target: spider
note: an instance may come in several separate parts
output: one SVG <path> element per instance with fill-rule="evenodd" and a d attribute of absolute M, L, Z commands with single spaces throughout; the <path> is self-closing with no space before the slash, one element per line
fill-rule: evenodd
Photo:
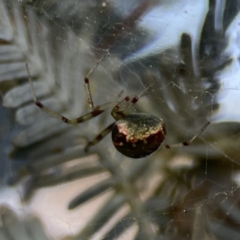
<path fill-rule="evenodd" d="M 156 151 L 164 141 L 167 133 L 165 124 L 163 120 L 158 118 L 155 116 L 143 113 L 131 113 L 132 108 L 145 93 L 149 89 L 147 88 L 137 96 L 131 97 L 127 96 L 117 102 L 106 103 L 106 104 L 95 106 L 93 101 L 89 83 L 89 77 L 105 56 L 103 56 L 84 77 L 85 92 L 87 96 L 88 103 L 92 111 L 75 119 L 69 119 L 53 111 L 38 101 L 35 93 L 29 69 L 27 63 L 26 66 L 30 87 L 34 102 L 37 106 L 47 113 L 59 119 L 67 124 L 75 125 L 89 120 L 99 115 L 109 108 L 112 108 L 111 114 L 115 121 L 108 126 L 102 131 L 91 141 L 89 141 L 85 148 L 85 152 L 92 146 L 96 144 L 104 138 L 108 134 L 112 131 L 112 142 L 116 149 L 122 154 L 131 158 L 140 158 L 145 157 Z M 183 142 L 169 145 L 165 143 L 164 147 L 168 149 L 174 148 L 178 148 L 189 145 L 206 129 L 210 122 L 207 122 L 191 139 Z M 121 97 L 121 92 L 118 96 Z"/>

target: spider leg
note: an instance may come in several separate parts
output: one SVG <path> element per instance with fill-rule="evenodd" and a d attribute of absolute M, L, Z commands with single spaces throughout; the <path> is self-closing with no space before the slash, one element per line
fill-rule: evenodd
<path fill-rule="evenodd" d="M 190 140 L 182 142 L 183 143 L 169 144 L 171 145 L 167 144 L 163 146 L 166 146 L 164 147 L 168 149 L 175 148 L 180 148 L 185 146 L 189 146 L 201 133 L 205 130 L 210 123 L 211 122 L 207 122 L 192 138 Z"/>
<path fill-rule="evenodd" d="M 91 109 L 93 110 L 95 109 L 94 104 L 92 98 L 92 96 L 89 83 L 89 77 L 94 71 L 104 58 L 105 58 L 106 54 L 104 54 L 93 67 L 86 75 L 84 79 L 85 87 L 85 91 L 88 103 Z"/>
<path fill-rule="evenodd" d="M 130 106 L 131 108 L 134 104 L 138 103 L 137 102 L 141 97 L 146 95 L 146 93 L 150 87 L 151 85 L 150 86 L 144 89 L 141 93 L 134 97 L 133 96 L 131 103 L 130 101 Z"/>
<path fill-rule="evenodd" d="M 65 117 L 53 111 L 44 105 L 39 101 L 37 99 L 34 89 L 30 73 L 27 62 L 26 64 L 26 68 L 28 73 L 28 78 L 30 85 L 33 98 L 34 102 L 36 105 L 37 106 L 50 115 L 54 116 L 54 117 L 59 119 L 65 123 L 73 125 L 86 121 L 99 115 L 107 109 L 114 107 L 116 104 L 116 102 L 112 102 L 101 105 L 98 106 L 94 108 L 94 110 L 78 118 L 72 120 Z"/>
<path fill-rule="evenodd" d="M 122 100 L 116 104 L 113 108 L 111 113 L 113 117 L 117 120 L 122 118 L 131 112 L 132 110 L 133 105 L 137 103 L 140 98 L 145 95 L 146 95 L 146 93 L 149 88 L 148 86 L 147 88 L 142 91 L 139 95 L 133 97 L 132 99 L 128 96 L 127 96 Z M 121 93 L 118 95 L 122 95 L 122 91 Z"/>
<path fill-rule="evenodd" d="M 89 151 L 87 150 L 92 146 L 96 144 L 100 141 L 109 133 L 110 133 L 115 123 L 114 121 L 113 123 L 112 123 L 101 132 L 91 141 L 89 142 L 88 143 L 85 148 L 85 151 Z"/>

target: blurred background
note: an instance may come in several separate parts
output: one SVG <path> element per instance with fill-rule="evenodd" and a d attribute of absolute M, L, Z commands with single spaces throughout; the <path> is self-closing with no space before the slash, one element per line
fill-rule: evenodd
<path fill-rule="evenodd" d="M 202 239 L 206 240 L 239 239 L 240 215 L 240 156 L 239 152 L 240 136 L 240 110 L 238 103 L 240 96 L 240 41 L 240 0 L 147 0 L 109 1 L 59 0 L 0 0 L 0 197 L 0 240 L 88 240 L 92 239 L 119 240 Z M 104 59 L 89 77 L 92 95 L 95 105 L 119 101 L 119 95 L 134 97 L 146 89 L 146 93 L 134 106 L 131 112 L 143 112 L 163 119 L 167 128 L 167 135 L 164 144 L 180 143 L 188 140 L 197 133 L 206 122 L 212 122 L 207 128 L 190 146 L 169 150 L 162 147 L 148 157 L 137 159 L 128 158 L 118 152 L 112 144 L 111 133 L 87 152 L 83 151 L 87 142 L 92 140 L 113 121 L 110 108 L 97 117 L 76 126 L 68 125 L 42 111 L 33 103 L 26 67 L 27 62 L 38 100 L 56 112 L 70 119 L 77 118 L 91 111 L 86 99 L 84 78 L 104 54 Z"/>

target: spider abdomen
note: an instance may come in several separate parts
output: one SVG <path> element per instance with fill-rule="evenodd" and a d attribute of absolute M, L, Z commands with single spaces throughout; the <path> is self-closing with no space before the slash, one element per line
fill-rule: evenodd
<path fill-rule="evenodd" d="M 141 158 L 149 155 L 158 149 L 161 144 L 164 140 L 166 135 L 166 130 L 164 122 L 160 119 L 154 116 L 149 115 L 141 113 L 137 113 L 135 114 L 131 114 L 117 121 L 114 126 L 112 130 L 112 140 L 114 145 L 118 151 L 122 153 L 122 154 L 131 158 Z"/>

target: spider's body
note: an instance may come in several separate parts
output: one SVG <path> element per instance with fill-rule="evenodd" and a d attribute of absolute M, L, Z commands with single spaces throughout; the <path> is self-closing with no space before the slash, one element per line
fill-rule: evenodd
<path fill-rule="evenodd" d="M 127 95 L 122 101 L 108 103 L 98 106 L 94 106 L 89 83 L 89 76 L 103 59 L 104 55 L 88 73 L 84 78 L 85 90 L 91 111 L 88 113 L 75 119 L 69 119 L 53 111 L 38 101 L 34 90 L 32 81 L 28 67 L 28 65 L 26 65 L 29 77 L 28 77 L 34 102 L 37 106 L 47 113 L 59 119 L 67 124 L 75 125 L 82 122 L 90 120 L 92 118 L 96 117 L 102 113 L 107 109 L 112 108 L 111 114 L 115 121 L 108 126 L 86 145 L 85 149 L 86 151 L 92 146 L 96 144 L 112 131 L 112 141 L 117 150 L 126 156 L 133 158 L 141 158 L 149 155 L 158 149 L 164 140 L 167 133 L 163 120 L 151 115 L 142 113 L 131 113 L 133 107 L 138 101 L 140 97 L 144 95 L 147 90 L 146 88 L 145 90 L 137 96 L 131 98 Z M 190 140 L 175 144 L 168 144 L 164 145 L 166 149 L 182 147 L 190 145 L 194 139 L 200 135 L 211 122 L 207 122 Z"/>
<path fill-rule="evenodd" d="M 165 125 L 162 120 L 154 116 L 149 115 L 142 113 L 137 113 L 135 114 L 130 114 L 121 119 L 117 121 L 113 127 L 112 132 L 112 139 L 113 143 L 117 150 L 126 156 L 133 158 L 141 158 L 149 155 L 158 149 L 161 144 L 164 140 L 166 135 L 166 130 Z"/>

